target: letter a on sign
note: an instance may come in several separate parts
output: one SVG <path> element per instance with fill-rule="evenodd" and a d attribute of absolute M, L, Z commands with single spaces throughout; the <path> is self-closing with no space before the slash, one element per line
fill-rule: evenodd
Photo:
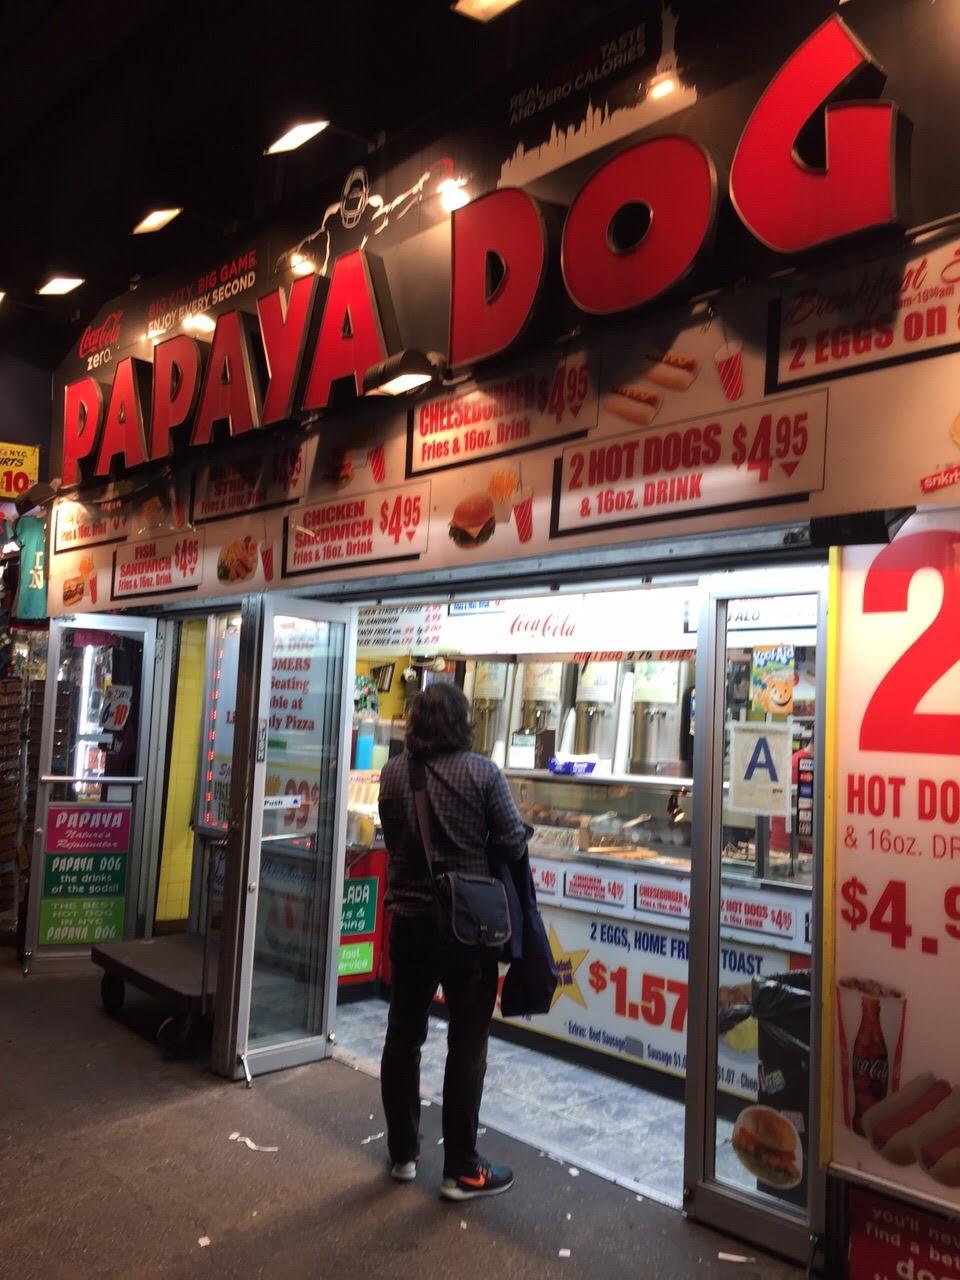
<path fill-rule="evenodd" d="M 787 815 L 791 802 L 791 764 L 792 732 L 790 724 L 741 721 L 728 723 L 730 738 L 730 784 L 729 803 L 734 809 L 766 815 Z"/>
<path fill-rule="evenodd" d="M 769 775 L 769 781 L 776 783 L 779 780 L 775 764 L 772 757 L 767 736 L 761 736 L 757 740 L 745 772 L 745 780 L 751 782 L 757 769 L 764 769 Z"/>

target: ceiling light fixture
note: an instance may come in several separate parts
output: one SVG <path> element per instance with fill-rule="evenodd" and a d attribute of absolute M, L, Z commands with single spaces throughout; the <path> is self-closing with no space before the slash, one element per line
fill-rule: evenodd
<path fill-rule="evenodd" d="M 452 6 L 453 11 L 461 15 L 480 22 L 488 22 L 494 19 L 520 1 L 518 0 L 457 0 Z"/>
<path fill-rule="evenodd" d="M 213 332 L 216 326 L 216 320 L 208 314 L 203 312 L 187 314 L 182 321 L 182 328 L 201 333 L 209 333 Z"/>
<path fill-rule="evenodd" d="M 183 207 L 178 208 L 156 209 L 147 214 L 133 229 L 131 234 L 146 234 L 158 231 L 165 227 L 183 212 Z"/>
<path fill-rule="evenodd" d="M 298 124 L 292 127 L 268 147 L 263 154 L 270 155 L 287 152 L 297 149 L 322 131 L 329 127 L 330 122 L 325 119 L 311 122 Z"/>
<path fill-rule="evenodd" d="M 6 295 L 5 291 L 1 290 L 0 291 L 0 302 L 2 302 Z"/>
<path fill-rule="evenodd" d="M 372 366 L 366 372 L 363 379 L 363 394 L 398 395 L 403 394 L 435 381 L 442 376 L 443 366 L 442 357 L 435 353 L 427 353 L 414 349 L 409 349 L 388 357 L 385 361 Z"/>
<path fill-rule="evenodd" d="M 72 291 L 84 283 L 84 278 L 78 278 L 53 276 L 44 285 L 37 289 L 37 294 L 41 296 L 60 296 Z"/>

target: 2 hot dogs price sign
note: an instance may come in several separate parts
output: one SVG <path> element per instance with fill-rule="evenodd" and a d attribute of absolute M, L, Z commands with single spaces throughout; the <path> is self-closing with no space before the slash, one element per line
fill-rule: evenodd
<path fill-rule="evenodd" d="M 840 594 L 836 918 L 834 1161 L 840 1165 L 960 1212 L 960 1040 L 955 1013 L 960 947 L 960 679 L 960 517 L 953 513 L 912 518 L 888 547 L 844 549 Z"/>

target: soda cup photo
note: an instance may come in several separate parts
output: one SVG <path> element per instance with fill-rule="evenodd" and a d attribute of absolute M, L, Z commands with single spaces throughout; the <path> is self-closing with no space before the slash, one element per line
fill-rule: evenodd
<path fill-rule="evenodd" d="M 739 400 L 743 394 L 742 346 L 739 342 L 726 342 L 715 352 L 714 359 L 725 397 L 729 401 Z"/>
<path fill-rule="evenodd" d="M 383 444 L 377 444 L 368 451 L 367 459 L 370 466 L 373 478 L 375 483 L 379 484 L 383 483 L 385 476 L 385 449 Z"/>
<path fill-rule="evenodd" d="M 517 490 L 513 497 L 513 514 L 516 525 L 519 541 L 525 543 L 531 540 L 533 531 L 533 519 L 532 515 L 533 491 L 529 486 L 523 486 Z"/>
<path fill-rule="evenodd" d="M 906 1005 L 902 992 L 871 979 L 844 978 L 836 986 L 840 1080 L 844 1125 L 863 1136 L 863 1117 L 871 1107 L 899 1089 Z"/>

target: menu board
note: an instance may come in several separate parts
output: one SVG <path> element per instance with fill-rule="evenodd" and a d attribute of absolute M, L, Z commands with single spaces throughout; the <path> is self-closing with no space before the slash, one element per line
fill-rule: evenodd
<path fill-rule="evenodd" d="M 888 546 L 844 548 L 840 581 L 836 835 L 836 986 L 832 993 L 834 1033 L 833 1160 L 843 1171 L 873 1176 L 905 1192 L 960 1211 L 960 1056 L 953 1008 L 960 949 L 960 783 L 956 778 L 960 745 L 960 520 L 956 512 L 913 517 Z"/>

